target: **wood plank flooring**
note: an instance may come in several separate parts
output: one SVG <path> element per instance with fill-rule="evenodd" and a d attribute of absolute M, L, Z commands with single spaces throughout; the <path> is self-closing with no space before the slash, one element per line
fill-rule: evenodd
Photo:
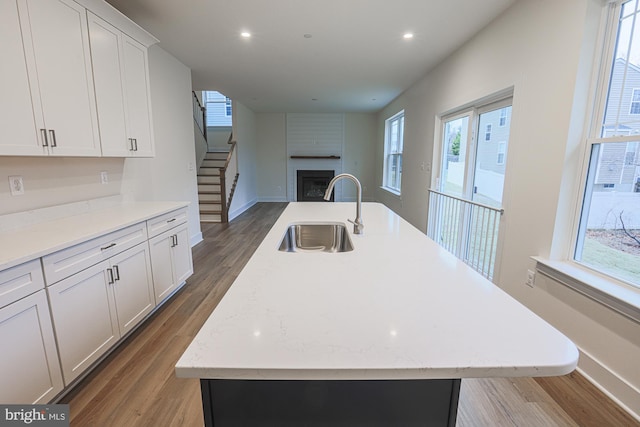
<path fill-rule="evenodd" d="M 60 403 L 70 403 L 71 426 L 127 427 L 132 426 L 203 426 L 199 382 L 194 379 L 178 379 L 173 372 L 175 363 L 228 289 L 285 207 L 287 203 L 260 203 L 229 224 L 201 223 L 204 241 L 193 249 L 194 274 L 182 289 L 69 393 Z M 524 427 L 533 426 L 640 427 L 639 423 L 619 408 L 607 397 L 577 373 L 558 378 L 470 379 L 462 382 L 457 426 L 462 427 L 509 426 Z"/>

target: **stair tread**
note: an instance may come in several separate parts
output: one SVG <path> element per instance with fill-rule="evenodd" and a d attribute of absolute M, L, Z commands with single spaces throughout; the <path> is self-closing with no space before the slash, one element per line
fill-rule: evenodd
<path fill-rule="evenodd" d="M 205 190 L 201 190 L 197 192 L 199 193 L 197 194 L 221 194 L 221 191 L 215 191 Z"/>

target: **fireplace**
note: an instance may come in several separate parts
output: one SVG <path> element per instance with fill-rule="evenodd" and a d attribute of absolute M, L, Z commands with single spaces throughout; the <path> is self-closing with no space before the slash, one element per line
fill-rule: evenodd
<path fill-rule="evenodd" d="M 297 201 L 324 201 L 323 197 L 329 183 L 334 176 L 335 172 L 334 170 L 297 170 Z M 334 193 L 332 192 L 330 201 L 334 201 Z"/>

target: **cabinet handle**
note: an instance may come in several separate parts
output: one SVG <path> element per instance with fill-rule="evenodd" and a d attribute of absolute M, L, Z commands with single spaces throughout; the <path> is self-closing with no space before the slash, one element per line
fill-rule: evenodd
<path fill-rule="evenodd" d="M 138 151 L 137 140 L 135 137 L 134 140 L 133 138 L 135 148 L 134 151 Z"/>
<path fill-rule="evenodd" d="M 113 272 L 111 268 L 107 268 L 108 278 L 108 284 L 114 284 L 114 279 Z"/>
<path fill-rule="evenodd" d="M 177 235 L 178 234 L 174 235 L 175 241 L 175 246 L 179 246 L 177 245 L 179 244 Z"/>
<path fill-rule="evenodd" d="M 168 223 L 170 223 L 176 220 L 176 218 L 172 218 L 172 219 L 165 221 Z"/>
<path fill-rule="evenodd" d="M 175 235 L 171 235 L 172 243 L 171 247 L 173 247 L 177 246 L 177 235 L 173 234 Z"/>
<path fill-rule="evenodd" d="M 47 147 L 49 146 L 48 142 L 47 133 L 46 129 L 40 129 L 43 141 L 43 147 Z"/>
<path fill-rule="evenodd" d="M 57 143 L 55 134 L 55 130 L 49 130 L 49 131 L 51 138 L 51 147 L 57 147 Z"/>
<path fill-rule="evenodd" d="M 128 138 L 128 140 L 130 144 L 130 149 L 128 150 L 133 151 L 134 151 L 134 149 L 133 138 Z"/>
<path fill-rule="evenodd" d="M 118 265 L 114 265 L 113 267 L 114 281 L 120 280 L 119 268 Z"/>
<path fill-rule="evenodd" d="M 116 244 L 115 242 L 113 243 L 112 243 L 109 245 L 105 247 L 101 247 L 101 250 L 106 250 L 117 245 Z"/>

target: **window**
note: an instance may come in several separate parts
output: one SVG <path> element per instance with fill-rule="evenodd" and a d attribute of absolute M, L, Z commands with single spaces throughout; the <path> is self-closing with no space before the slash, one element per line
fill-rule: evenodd
<path fill-rule="evenodd" d="M 506 125 L 507 119 L 507 108 L 502 108 L 501 111 L 499 121 L 499 126 L 502 127 Z"/>
<path fill-rule="evenodd" d="M 634 115 L 636 114 L 640 114 L 640 89 L 633 89 L 631 101 L 630 112 L 628 113 Z"/>
<path fill-rule="evenodd" d="M 402 158 L 404 126 L 404 112 L 403 110 L 385 121 L 385 142 L 384 153 L 383 188 L 397 194 L 401 193 Z"/>
<path fill-rule="evenodd" d="M 635 24 L 640 15 L 640 2 L 633 0 L 610 6 L 610 31 L 606 37 L 601 76 L 596 95 L 598 100 L 594 108 L 593 120 L 587 140 L 585 156 L 589 159 L 585 173 L 582 205 L 577 228 L 573 257 L 576 262 L 606 275 L 640 287 L 640 194 L 636 183 L 640 173 L 640 166 L 636 162 L 640 137 L 640 89 L 633 88 L 640 86 L 640 44 L 631 42 L 640 38 L 640 26 Z"/>
<path fill-rule="evenodd" d="M 498 245 L 505 172 L 505 165 L 509 135 L 509 126 L 500 127 L 493 130 L 491 123 L 499 122 L 501 115 L 506 114 L 505 124 L 510 120 L 512 99 L 508 98 L 503 100 L 462 110 L 442 118 L 439 176 L 436 181 L 435 190 L 430 190 L 427 235 L 437 242 L 487 278 L 493 279 L 493 274 L 498 257 Z M 485 143 L 491 139 L 492 134 L 500 143 Z"/>
<path fill-rule="evenodd" d="M 203 100 L 206 111 L 206 127 L 232 127 L 232 102 L 230 98 L 216 91 L 203 91 Z"/>
<path fill-rule="evenodd" d="M 506 142 L 499 142 L 498 144 L 497 159 L 497 164 L 500 165 L 504 165 L 505 161 L 506 149 Z"/>

